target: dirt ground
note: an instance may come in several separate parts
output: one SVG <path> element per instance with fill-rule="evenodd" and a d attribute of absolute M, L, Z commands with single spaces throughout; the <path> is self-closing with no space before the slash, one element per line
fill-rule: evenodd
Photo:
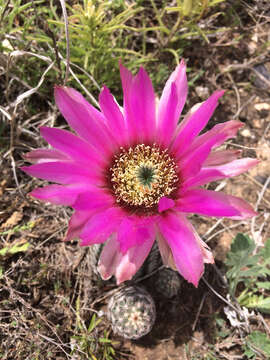
<path fill-rule="evenodd" d="M 178 295 L 170 299 L 164 298 L 153 289 L 151 278 L 141 282 L 152 294 L 157 306 L 157 321 L 151 333 L 137 341 L 125 340 L 111 333 L 111 329 L 106 317 L 102 317 L 102 323 L 92 334 L 94 343 L 105 331 L 109 331 L 111 340 L 115 341 L 116 359 L 160 360 L 183 359 L 244 359 L 241 343 L 244 333 L 231 326 L 224 313 L 224 303 L 211 289 L 226 298 L 227 288 L 221 280 L 225 270 L 224 261 L 233 237 L 239 232 L 248 233 L 260 246 L 270 235 L 270 166 L 270 8 L 267 2 L 258 2 L 256 13 L 251 5 L 237 24 L 224 32 L 209 38 L 209 43 L 194 40 L 191 47 L 185 48 L 183 55 L 194 73 L 204 70 L 203 75 L 191 88 L 184 112 L 197 102 L 203 100 L 217 88 L 222 88 L 227 90 L 209 124 L 209 128 L 218 123 L 237 118 L 245 124 L 236 138 L 227 143 L 227 148 L 243 150 L 241 155 L 260 159 L 257 167 L 242 175 L 219 183 L 211 184 L 211 189 L 219 188 L 226 193 L 242 197 L 254 206 L 259 214 L 254 220 L 239 221 L 221 220 L 192 216 L 190 220 L 214 252 L 216 265 L 206 265 L 205 283 L 202 279 L 197 289 L 184 281 Z M 34 95 L 34 102 L 40 103 L 39 109 L 31 115 L 22 103 L 17 111 L 20 115 L 10 123 L 3 117 L 3 141 L 11 142 L 1 159 L 0 188 L 0 248 L 29 245 L 28 249 L 0 256 L 0 357 L 5 360 L 42 359 L 87 359 L 84 350 L 71 353 L 72 345 L 79 341 L 76 337 L 83 338 L 84 330 L 77 326 L 81 318 L 88 326 L 93 312 L 105 311 L 109 292 L 116 287 L 113 282 L 101 282 L 93 272 L 90 263 L 90 253 L 88 248 L 80 248 L 77 241 L 70 243 L 62 243 L 72 209 L 39 202 L 27 196 L 33 188 L 44 185 L 45 181 L 29 178 L 18 169 L 24 164 L 23 155 L 28 150 L 46 145 L 39 136 L 38 127 L 42 125 L 63 124 L 55 105 L 50 102 L 49 107 L 39 95 Z M 263 320 L 257 314 L 250 326 L 269 333 L 270 317 L 266 315 Z M 218 330 L 217 318 L 224 319 L 224 327 L 231 335 L 223 340 L 217 337 Z M 5 76 L 0 74 L 0 88 L 3 93 L 5 86 Z M 7 105 L 4 99 L 0 101 L 2 108 Z M 263 355 L 258 355 L 257 359 L 264 359 Z M 98 359 L 106 358 L 101 354 Z"/>

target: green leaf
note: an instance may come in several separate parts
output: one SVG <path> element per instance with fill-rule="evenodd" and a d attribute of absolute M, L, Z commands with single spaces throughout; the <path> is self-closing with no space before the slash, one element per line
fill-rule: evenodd
<path fill-rule="evenodd" d="M 90 322 L 88 329 L 88 332 L 91 333 L 93 329 L 94 329 L 96 325 L 95 326 L 96 314 L 93 314 L 93 315 Z"/>
<path fill-rule="evenodd" d="M 26 224 L 22 225 L 18 225 L 11 229 L 1 232 L 0 231 L 0 235 L 7 235 L 19 232 L 26 230 L 30 230 L 35 226 L 35 222 L 31 221 Z"/>
<path fill-rule="evenodd" d="M 244 353 L 249 359 L 254 357 L 257 356 L 258 352 L 265 356 L 265 358 L 269 358 L 270 354 L 270 340 L 265 333 L 263 333 L 259 331 L 254 331 L 247 337 L 246 342 L 245 349 L 245 353 Z"/>
<path fill-rule="evenodd" d="M 26 252 L 31 243 L 27 242 L 21 245 L 16 245 L 16 244 L 11 247 L 5 247 L 0 250 L 0 256 L 13 255 L 20 252 Z"/>
<path fill-rule="evenodd" d="M 270 282 L 268 281 L 263 281 L 265 282 L 261 281 L 258 281 L 260 282 L 256 282 L 256 284 L 257 288 L 261 289 L 270 290 Z"/>
<path fill-rule="evenodd" d="M 100 338 L 99 341 L 101 343 L 111 343 L 111 340 L 106 338 Z"/>
<path fill-rule="evenodd" d="M 270 283 L 267 278 L 270 276 L 270 239 L 267 240 L 264 246 L 260 249 L 256 255 L 252 255 L 255 248 L 255 244 L 253 240 L 243 234 L 238 234 L 231 245 L 231 249 L 227 256 L 226 264 L 229 268 L 226 274 L 229 281 L 231 295 L 234 295 L 239 282 L 243 282 L 246 288 L 240 295 L 238 298 L 239 303 L 250 308 L 256 308 L 261 311 L 266 313 L 270 313 L 270 300 L 263 295 L 259 294 L 262 289 L 266 290 L 270 290 Z"/>
<path fill-rule="evenodd" d="M 262 295 L 255 295 L 250 291 L 251 292 L 244 291 L 238 298 L 238 300 L 241 306 L 244 306 L 248 308 L 258 309 L 260 311 L 266 313 L 270 313 L 270 297 L 266 297 Z"/>
<path fill-rule="evenodd" d="M 88 333 L 91 333 L 94 329 L 102 320 L 101 319 L 97 319 L 96 321 L 96 314 L 93 314 L 93 315 L 90 322 L 88 329 Z"/>
<path fill-rule="evenodd" d="M 243 256 L 242 257 L 247 254 L 251 254 L 255 247 L 255 244 L 253 240 L 248 237 L 248 236 L 241 233 L 238 233 L 231 245 L 231 252 L 236 254 L 240 254 Z"/>
<path fill-rule="evenodd" d="M 78 296 L 76 300 L 76 325 L 77 329 L 78 329 L 82 331 L 83 329 L 83 325 L 81 321 L 80 312 L 80 297 Z"/>
<path fill-rule="evenodd" d="M 261 248 L 259 253 L 263 258 L 265 262 L 265 263 L 270 264 L 270 239 L 268 239 L 265 243 L 263 247 Z"/>
<path fill-rule="evenodd" d="M 259 259 L 259 255 L 251 256 L 254 249 L 255 249 L 255 245 L 254 241 L 247 236 L 241 233 L 239 233 L 234 239 L 231 245 L 230 251 L 227 255 L 226 264 L 230 269 L 227 272 L 227 277 L 230 283 L 230 289 L 234 296 L 237 285 L 241 280 L 248 268 L 252 266 L 257 265 Z M 249 273 L 248 276 L 252 276 Z"/>

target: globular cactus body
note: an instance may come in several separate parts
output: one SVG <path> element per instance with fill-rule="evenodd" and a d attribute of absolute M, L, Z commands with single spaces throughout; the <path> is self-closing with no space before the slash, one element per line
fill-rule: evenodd
<path fill-rule="evenodd" d="M 101 244 L 93 244 L 93 245 L 89 247 L 89 257 L 90 265 L 96 276 L 97 275 L 99 278 L 100 276 L 97 269 L 98 265 L 98 262 L 104 245 L 103 243 Z"/>
<path fill-rule="evenodd" d="M 181 287 L 182 281 L 182 280 L 179 274 L 175 271 L 171 269 L 167 268 L 165 268 L 158 272 L 156 277 L 155 284 L 156 290 L 166 298 L 170 298 L 176 295 L 179 291 Z"/>
<path fill-rule="evenodd" d="M 108 306 L 108 317 L 112 324 L 113 331 L 125 338 L 132 339 L 137 339 L 149 333 L 155 321 L 156 315 L 156 311 L 154 302 L 150 294 L 144 289 L 138 286 L 128 286 L 117 291 L 110 300 Z"/>

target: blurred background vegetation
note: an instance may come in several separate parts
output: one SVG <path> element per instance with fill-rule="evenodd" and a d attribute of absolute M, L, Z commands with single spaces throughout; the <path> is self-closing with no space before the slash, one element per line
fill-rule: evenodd
<path fill-rule="evenodd" d="M 224 31 L 223 26 L 215 30 L 212 25 L 216 18 L 225 16 L 219 6 L 225 0 L 177 0 L 170 5 L 169 1 L 141 0 L 128 1 L 122 0 L 93 0 L 75 1 L 66 1 L 69 25 L 71 60 L 71 68 L 77 77 L 91 93 L 97 95 L 100 85 L 105 84 L 115 93 L 119 94 L 120 84 L 118 67 L 119 59 L 131 70 L 137 70 L 141 64 L 149 71 L 155 86 L 160 87 L 160 82 L 164 80 L 179 61 L 185 48 L 195 38 L 199 38 L 204 42 L 208 41 L 207 35 L 216 32 Z M 42 74 L 50 62 L 56 62 L 46 76 L 46 82 L 40 90 L 44 93 L 50 93 L 53 84 L 62 81 L 65 68 L 65 62 L 66 40 L 60 2 L 53 0 L 0 0 L 0 52 L 6 55 L 10 70 L 19 78 L 31 87 L 36 86 Z M 72 86 L 78 86 L 78 82 L 71 74 L 68 82 Z M 29 54 L 14 52 L 18 50 L 33 53 Z"/>

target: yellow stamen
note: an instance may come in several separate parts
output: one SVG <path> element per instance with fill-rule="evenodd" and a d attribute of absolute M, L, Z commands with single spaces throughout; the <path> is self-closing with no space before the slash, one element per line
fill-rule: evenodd
<path fill-rule="evenodd" d="M 122 148 L 120 153 L 115 158 L 113 165 L 110 169 L 110 175 L 112 187 L 115 194 L 117 202 L 123 202 L 127 205 L 132 206 L 140 206 L 147 208 L 151 208 L 156 205 L 161 197 L 170 195 L 177 187 L 178 180 L 177 171 L 177 167 L 174 161 L 168 154 L 167 150 L 160 150 L 157 145 L 147 146 L 144 144 L 140 144 L 127 150 Z"/>

